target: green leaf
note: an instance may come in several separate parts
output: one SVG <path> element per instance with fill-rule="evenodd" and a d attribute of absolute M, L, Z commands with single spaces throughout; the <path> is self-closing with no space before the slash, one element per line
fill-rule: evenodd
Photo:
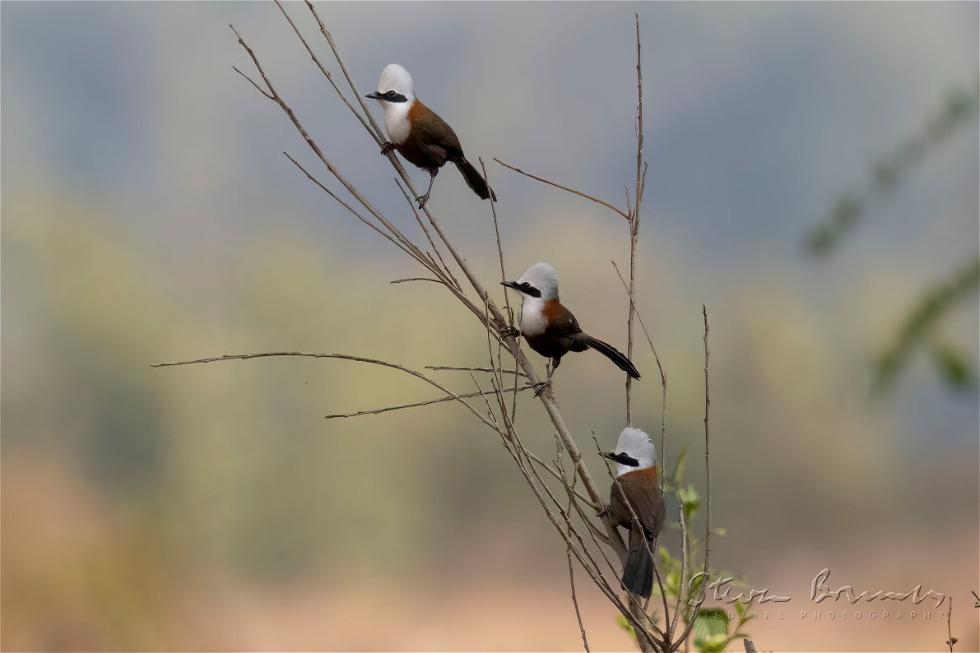
<path fill-rule="evenodd" d="M 727 612 L 720 608 L 705 608 L 698 613 L 693 629 L 696 649 L 703 653 L 721 653 L 729 641 L 727 632 L 729 623 Z"/>
<path fill-rule="evenodd" d="M 937 326 L 951 310 L 976 294 L 980 288 L 980 257 L 964 264 L 949 277 L 930 288 L 906 316 L 893 342 L 878 357 L 875 366 L 872 388 L 873 395 L 879 395 L 888 390 L 907 362 L 912 352 L 936 330 Z M 947 351 L 939 355 L 942 360 L 936 360 L 945 381 L 950 382 L 960 375 L 958 356 Z"/>
<path fill-rule="evenodd" d="M 975 388 L 977 384 L 977 378 L 966 355 L 956 347 L 947 343 L 935 343 L 932 348 L 931 355 L 940 377 L 951 390 L 965 390 Z"/>
<path fill-rule="evenodd" d="M 686 462 L 687 446 L 685 445 L 678 456 L 672 473 L 670 477 L 670 482 L 674 488 L 679 487 L 683 480 L 686 469 Z"/>
<path fill-rule="evenodd" d="M 635 643 L 637 640 L 636 633 L 632 625 L 623 614 L 617 612 L 616 617 L 617 625 L 623 630 L 628 633 Z"/>
<path fill-rule="evenodd" d="M 690 484 L 685 487 L 677 489 L 677 498 L 681 504 L 685 519 L 689 525 L 691 517 L 697 512 L 700 505 L 700 498 L 696 488 Z"/>
<path fill-rule="evenodd" d="M 743 624 L 753 618 L 753 615 L 748 613 L 748 604 L 741 601 L 735 601 L 733 605 L 739 620 L 739 625 Z"/>

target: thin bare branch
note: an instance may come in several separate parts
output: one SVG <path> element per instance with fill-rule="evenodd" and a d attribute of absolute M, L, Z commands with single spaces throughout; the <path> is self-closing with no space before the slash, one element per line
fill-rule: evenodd
<path fill-rule="evenodd" d="M 675 612 L 667 630 L 668 639 L 671 637 L 681 614 L 681 604 L 688 581 L 687 576 L 688 572 L 689 550 L 689 542 L 688 531 L 683 506 L 678 506 L 679 521 L 681 533 L 681 567 L 679 589 L 674 608 Z"/>
<path fill-rule="evenodd" d="M 430 268 L 423 256 L 419 256 L 417 250 L 406 246 L 402 241 L 395 238 L 386 232 L 363 216 L 345 201 L 321 182 L 293 157 L 288 152 L 282 152 L 308 179 L 332 198 L 360 221 L 427 268 Z"/>
<path fill-rule="evenodd" d="M 365 209 L 376 219 L 398 240 L 407 248 L 415 251 L 419 258 L 424 258 L 416 246 L 408 239 L 391 223 L 347 180 L 325 155 L 319 146 L 308 133 L 291 108 L 278 93 L 266 74 L 252 48 L 246 43 L 241 35 L 234 27 L 230 25 L 240 44 L 249 56 L 260 75 L 269 93 L 262 93 L 277 104 L 288 117 L 303 139 L 330 172 Z M 257 89 L 261 89 L 253 82 Z"/>
<path fill-rule="evenodd" d="M 375 139 L 376 143 L 380 146 L 381 142 L 377 136 L 373 133 L 364 116 L 355 109 L 335 81 L 332 75 L 321 62 L 309 45 L 291 18 L 286 11 L 280 0 L 275 0 L 276 4 L 314 62 L 333 88 L 340 99 Z M 368 109 L 362 104 L 366 114 Z"/>
<path fill-rule="evenodd" d="M 610 261 L 616 272 L 635 312 L 636 317 L 650 349 L 654 356 L 660 374 L 662 389 L 661 397 L 662 401 L 661 408 L 661 442 L 660 454 L 663 460 L 667 459 L 665 439 L 665 426 L 667 379 L 666 374 L 660 358 L 633 297 L 630 295 L 629 288 L 615 261 Z M 661 489 L 663 489 L 664 476 L 661 474 Z"/>
<path fill-rule="evenodd" d="M 959 639 L 953 637 L 951 630 L 951 616 L 953 604 L 953 597 L 949 597 L 949 603 L 947 611 L 947 630 L 948 638 L 945 643 L 948 647 L 949 653 L 954 653 L 954 648 Z"/>
<path fill-rule="evenodd" d="M 427 406 L 435 404 L 481 396 L 481 392 L 468 393 L 451 396 L 449 395 L 433 399 L 397 405 L 383 407 L 375 409 L 370 409 L 347 413 L 326 415 L 325 419 L 333 419 L 357 417 L 361 416 L 374 415 L 406 409 Z M 526 385 L 518 388 L 518 392 L 522 392 L 529 389 L 534 389 L 536 386 Z M 505 391 L 509 392 L 511 390 L 507 389 Z"/>
<path fill-rule="evenodd" d="M 415 203 L 400 182 L 397 177 L 394 180 L 399 191 L 406 201 L 417 223 L 430 244 L 445 273 L 455 286 L 458 289 L 462 292 L 462 288 L 443 258 L 439 248 L 433 240 L 429 231 L 420 217 Z"/>
<path fill-rule="evenodd" d="M 496 210 L 496 202 L 489 202 L 495 234 L 500 272 L 501 282 L 508 281 L 505 269 L 504 257 L 501 244 L 500 233 Z M 505 289 L 504 294 L 508 323 L 512 329 L 514 326 L 514 312 L 510 304 L 508 295 Z M 516 412 L 517 406 L 516 395 L 512 395 L 512 402 L 510 418 L 512 422 L 516 420 Z M 483 158 L 481 156 L 479 160 L 484 177 L 489 185 L 489 176 L 487 172 Z M 514 366 L 514 373 L 516 374 L 518 370 L 518 362 L 515 357 Z M 515 378 L 515 388 L 516 386 L 516 376 Z"/>
<path fill-rule="evenodd" d="M 520 377 L 526 378 L 526 374 L 518 370 L 514 371 L 488 367 L 472 367 L 450 366 L 426 366 L 425 369 L 436 371 L 460 371 L 515 374 Z"/>
<path fill-rule="evenodd" d="M 710 396 L 709 363 L 710 352 L 709 345 L 709 324 L 706 306 L 702 305 L 704 333 L 704 372 L 705 394 L 704 428 L 705 442 L 706 503 L 706 518 L 704 543 L 705 551 L 703 569 L 706 574 L 709 568 L 711 521 L 712 516 L 711 509 L 710 437 Z"/>
<path fill-rule="evenodd" d="M 567 547 L 566 553 L 570 592 L 576 618 L 579 628 L 585 652 L 590 653 L 587 635 L 582 618 L 581 612 L 577 598 L 574 575 L 574 568 L 572 562 L 572 554 L 571 547 Z M 566 509 L 566 513 L 570 513 L 574 502 L 571 492 L 574 488 L 575 482 L 577 478 L 573 471 L 570 482 L 562 472 L 562 477 L 570 491 L 568 497 L 568 501 Z M 562 449 L 559 441 L 556 436 L 557 457 L 556 464 L 561 470 L 560 459 Z M 570 533 L 572 527 L 569 521 L 566 527 Z"/>
<path fill-rule="evenodd" d="M 710 441 L 710 418 L 709 347 L 709 325 L 706 307 L 702 305 L 704 336 L 704 374 L 705 396 L 704 423 L 705 445 L 706 507 L 705 535 L 703 540 L 704 552 L 701 572 L 704 578 L 708 576 L 710 561 L 711 509 Z M 699 597 L 695 600 L 691 614 L 682 635 L 678 638 L 672 651 L 676 651 L 678 646 L 687 639 L 697 619 L 698 614 L 706 596 L 705 589 L 706 583 L 702 583 Z"/>
<path fill-rule="evenodd" d="M 483 416 L 466 401 L 440 384 L 414 369 L 402 365 L 381 360 L 344 354 L 289 351 L 268 352 L 237 354 L 227 354 L 190 360 L 163 362 L 151 364 L 152 368 L 168 367 L 252 359 L 259 358 L 284 357 L 303 357 L 321 359 L 333 359 L 364 363 L 398 370 L 417 378 L 440 390 L 469 409 L 482 423 L 497 431 L 497 427 Z"/>
<path fill-rule="evenodd" d="M 636 253 L 643 195 L 643 179 L 646 167 L 643 158 L 643 88 L 642 79 L 640 26 L 638 14 L 635 14 L 636 40 L 636 71 L 637 89 L 636 130 L 637 136 L 635 193 L 633 208 L 629 215 L 630 231 L 629 264 L 629 275 L 628 294 L 630 299 L 627 321 L 627 358 L 632 359 L 634 342 L 634 321 L 636 312 L 634 303 L 636 284 Z M 633 380 L 628 374 L 625 383 L 626 407 L 626 423 L 632 425 L 632 388 Z"/>
<path fill-rule="evenodd" d="M 263 89 L 250 77 L 235 66 L 232 66 L 233 70 L 245 79 L 263 95 L 270 100 L 274 100 L 273 96 Z"/>
<path fill-rule="evenodd" d="M 445 285 L 445 282 L 439 279 L 436 279 L 424 277 L 411 277 L 407 278 L 396 279 L 389 282 L 391 284 L 399 284 L 409 282 L 432 282 Z"/>
<path fill-rule="evenodd" d="M 306 0 L 306 4 L 316 21 L 322 34 L 330 47 L 355 98 L 359 103 L 370 126 L 366 125 L 362 119 L 361 122 L 379 145 L 384 141 L 382 132 L 369 110 L 363 96 L 358 90 L 347 68 L 339 54 L 334 39 L 319 16 L 314 6 L 310 0 Z"/>
<path fill-rule="evenodd" d="M 496 241 L 501 281 L 502 282 L 508 281 L 505 270 L 504 257 L 502 250 L 499 226 L 495 206 L 496 202 L 491 201 L 489 204 Z M 507 293 L 504 291 L 505 306 L 509 317 L 509 324 L 513 327 L 513 314 Z M 484 177 L 489 186 L 489 179 L 483 159 L 480 156 L 479 160 Z"/>
<path fill-rule="evenodd" d="M 513 165 L 507 163 L 494 156 L 494 161 L 506 168 L 530 178 L 589 200 L 607 208 L 628 221 L 631 220 L 630 214 L 623 211 L 612 204 L 606 201 L 573 188 L 558 183 L 527 172 Z"/>

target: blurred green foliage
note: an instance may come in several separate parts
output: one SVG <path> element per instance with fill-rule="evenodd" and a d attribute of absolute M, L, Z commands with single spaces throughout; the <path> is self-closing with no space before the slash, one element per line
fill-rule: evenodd
<path fill-rule="evenodd" d="M 826 256 L 833 252 L 865 216 L 872 202 L 893 192 L 923 160 L 942 146 L 977 114 L 980 92 L 980 85 L 970 89 L 960 87 L 949 90 L 940 109 L 926 120 L 923 127 L 893 152 L 872 166 L 869 178 L 863 190 L 848 189 L 838 197 L 825 221 L 811 229 L 804 239 L 805 249 L 814 256 Z M 968 391 L 977 389 L 977 373 L 963 349 L 949 343 L 931 340 L 940 322 L 954 308 L 977 294 L 980 277 L 980 257 L 963 265 L 946 280 L 938 283 L 924 294 L 909 310 L 892 344 L 876 357 L 873 373 L 872 396 L 881 396 L 889 390 L 914 351 L 922 344 L 930 346 L 930 354 L 940 379 L 953 391 Z"/>
<path fill-rule="evenodd" d="M 878 394 L 888 389 L 908 360 L 911 352 L 922 343 L 928 341 L 945 315 L 959 304 L 977 293 L 980 282 L 980 257 L 964 266 L 949 279 L 938 284 L 926 292 L 907 316 L 899 330 L 894 343 L 883 352 L 876 361 L 873 388 Z M 948 343 L 935 341 L 931 343 L 931 355 L 941 379 L 953 390 L 976 389 L 976 375 L 965 355 L 960 349 Z"/>
<path fill-rule="evenodd" d="M 895 190 L 915 167 L 949 140 L 958 128 L 968 123 L 977 114 L 979 86 L 972 89 L 954 88 L 949 91 L 941 107 L 936 114 L 929 117 L 921 129 L 887 156 L 873 165 L 864 188 L 847 190 L 838 197 L 825 220 L 810 230 L 804 240 L 805 249 L 813 255 L 824 256 L 830 254 L 865 216 L 871 203 Z"/>

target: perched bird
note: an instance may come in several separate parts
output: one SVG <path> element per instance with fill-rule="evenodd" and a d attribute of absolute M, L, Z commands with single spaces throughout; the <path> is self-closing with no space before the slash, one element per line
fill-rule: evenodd
<path fill-rule="evenodd" d="M 616 463 L 616 478 L 610 490 L 610 514 L 617 525 L 629 530 L 628 557 L 623 571 L 622 582 L 629 592 L 642 597 L 649 597 L 652 589 L 653 575 L 653 561 L 649 553 L 655 550 L 655 542 L 661 531 L 665 517 L 664 499 L 657 477 L 655 445 L 646 433 L 636 428 L 628 427 L 621 432 L 615 452 L 603 452 L 602 456 Z M 628 501 L 628 505 L 623 499 L 623 494 Z"/>
<path fill-rule="evenodd" d="M 468 162 L 464 155 L 458 138 L 452 128 L 435 113 L 414 96 L 414 86 L 412 78 L 406 69 L 397 64 L 389 64 L 382 71 L 377 90 L 365 96 L 379 101 L 384 109 L 386 131 L 390 141 L 383 144 L 381 152 L 386 155 L 394 148 L 407 160 L 430 174 L 429 186 L 425 194 L 416 198 L 421 209 L 429 199 L 434 180 L 440 169 L 448 160 L 455 164 L 472 190 L 482 199 L 492 198 L 496 202 L 496 196 L 474 166 Z"/>
<path fill-rule="evenodd" d="M 520 325 L 520 332 L 534 351 L 550 360 L 548 381 L 568 351 L 581 352 L 591 348 L 606 356 L 618 367 L 634 379 L 639 379 L 640 375 L 633 364 L 627 357 L 612 346 L 583 332 L 573 314 L 559 302 L 559 283 L 556 271 L 547 263 L 539 262 L 527 269 L 518 281 L 503 282 L 502 285 L 520 291 L 523 296 Z"/>

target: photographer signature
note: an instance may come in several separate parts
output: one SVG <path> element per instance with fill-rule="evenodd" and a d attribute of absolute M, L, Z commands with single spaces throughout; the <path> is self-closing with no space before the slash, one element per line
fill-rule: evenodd
<path fill-rule="evenodd" d="M 910 599 L 913 604 L 918 605 L 928 599 L 933 600 L 937 609 L 947 600 L 947 594 L 930 589 L 923 592 L 921 583 L 906 592 L 875 591 L 863 590 L 857 593 L 852 585 L 845 585 L 835 588 L 829 586 L 830 568 L 823 568 L 812 580 L 810 586 L 810 600 L 815 603 L 821 603 L 831 598 L 835 602 L 843 600 L 855 604 L 862 601 L 868 603 L 875 601 L 905 601 Z M 755 602 L 762 604 L 771 602 L 782 603 L 790 601 L 792 597 L 773 594 L 766 588 L 735 592 L 731 584 L 737 580 L 733 577 L 719 577 L 707 585 L 705 589 L 710 589 L 714 600 L 730 604 L 737 602 L 748 604 Z M 708 576 L 702 572 L 693 576 L 689 582 L 692 589 L 701 584 Z M 974 607 L 980 607 L 980 596 L 973 592 L 976 602 Z"/>

